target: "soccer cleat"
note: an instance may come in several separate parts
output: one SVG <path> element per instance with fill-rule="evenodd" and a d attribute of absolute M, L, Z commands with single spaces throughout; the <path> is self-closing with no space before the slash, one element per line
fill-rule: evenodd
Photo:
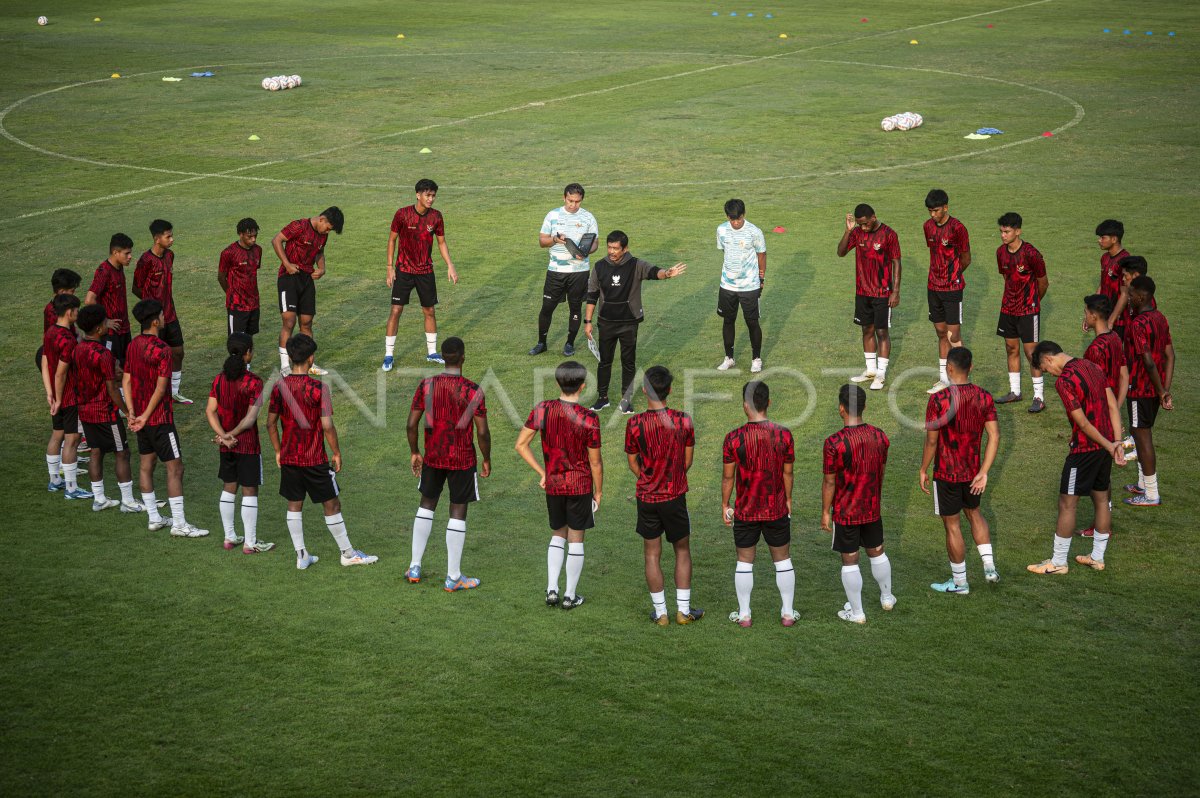
<path fill-rule="evenodd" d="M 89 452 L 91 448 L 85 436 L 81 438 L 80 442 L 77 447 L 77 454 L 83 454 Z"/>
<path fill-rule="evenodd" d="M 343 566 L 365 565 L 372 564 L 378 561 L 379 557 L 366 554 L 360 550 L 352 550 L 351 555 L 342 554 L 340 560 Z"/>
<path fill-rule="evenodd" d="M 1052 560 L 1047 559 L 1035 564 L 1027 565 L 1027 570 L 1032 573 L 1047 575 L 1060 575 L 1068 573 L 1068 566 L 1064 564 L 1060 566 L 1054 564 Z"/>
<path fill-rule="evenodd" d="M 104 500 L 97 499 L 93 501 L 92 508 L 93 512 L 99 512 L 120 506 L 121 502 L 119 500 L 108 498 L 102 499 Z"/>
<path fill-rule="evenodd" d="M 563 356 L 573 356 L 575 353 L 575 348 L 574 344 L 568 342 L 564 344 L 562 352 Z"/>
<path fill-rule="evenodd" d="M 1130 493 L 1136 495 L 1144 495 L 1144 489 L 1135 483 L 1125 484 L 1124 488 L 1125 492 Z"/>
<path fill-rule="evenodd" d="M 232 550 L 236 548 L 245 541 L 243 536 L 235 536 L 233 539 L 225 538 L 223 545 L 225 550 Z"/>
<path fill-rule="evenodd" d="M 546 352 L 548 348 L 545 343 L 540 341 L 528 351 L 528 355 L 535 356 Z"/>
<path fill-rule="evenodd" d="M 1125 437 L 1122 442 L 1125 449 L 1134 449 L 1136 445 L 1135 441 L 1132 435 Z"/>
<path fill-rule="evenodd" d="M 1089 555 L 1077 555 L 1074 560 L 1080 564 L 1091 568 L 1098 571 L 1103 571 L 1105 568 L 1105 564 L 1103 560 L 1095 560 Z"/>
<path fill-rule="evenodd" d="M 850 378 L 850 381 L 854 383 L 861 383 L 871 381 L 876 377 L 876 372 L 865 370 L 861 374 Z"/>
<path fill-rule="evenodd" d="M 632 405 L 631 401 L 627 400 L 622 400 L 619 405 L 620 412 L 627 415 L 631 415 L 635 412 Z"/>
<path fill-rule="evenodd" d="M 64 497 L 68 500 L 75 500 L 92 499 L 94 495 L 90 492 L 77 487 L 75 490 L 68 490 L 64 492 Z"/>
<path fill-rule="evenodd" d="M 799 618 L 798 614 L 793 611 L 791 614 L 781 614 L 781 624 L 785 627 L 791 627 L 797 622 Z"/>
<path fill-rule="evenodd" d="M 569 610 L 576 608 L 584 603 L 585 599 L 582 595 L 577 595 L 574 597 L 564 597 L 561 602 L 562 609 Z"/>
<path fill-rule="evenodd" d="M 461 575 L 456 578 L 446 577 L 444 584 L 444 590 L 447 592 L 457 592 L 463 590 L 468 590 L 476 588 L 480 586 L 480 579 Z"/>
<path fill-rule="evenodd" d="M 885 384 L 883 375 L 876 375 L 876 376 L 869 386 L 870 390 L 874 390 L 876 391 L 884 389 Z"/>
<path fill-rule="evenodd" d="M 947 388 L 948 384 L 944 382 L 939 380 L 930 388 L 925 392 L 931 395 L 936 394 Z"/>
<path fill-rule="evenodd" d="M 195 403 L 190 399 L 180 393 L 173 393 L 172 398 L 173 402 L 180 405 L 191 405 Z"/>
<path fill-rule="evenodd" d="M 251 554 L 264 553 L 273 550 L 275 546 L 273 542 L 256 541 L 256 543 L 251 546 L 245 546 L 242 550 L 244 554 Z"/>
<path fill-rule="evenodd" d="M 394 365 L 394 356 L 388 354 L 383 360 L 381 368 L 385 372 L 389 372 L 393 369 Z"/>
<path fill-rule="evenodd" d="M 1136 448 L 1127 448 L 1125 451 L 1125 456 L 1127 461 L 1134 461 L 1138 459 L 1137 451 Z"/>
<path fill-rule="evenodd" d="M 435 352 L 427 355 L 426 360 L 427 362 L 436 364 L 443 365 L 445 361 L 440 354 Z"/>
<path fill-rule="evenodd" d="M 304 570 L 315 564 L 319 561 L 319 557 L 311 554 L 307 554 L 302 557 L 298 557 L 296 565 L 298 570 Z"/>
<path fill-rule="evenodd" d="M 48 492 L 55 492 L 63 490 L 65 487 L 65 480 L 49 480 L 47 488 Z"/>
<path fill-rule="evenodd" d="M 994 400 L 994 404 L 1006 404 L 1020 401 L 1022 397 L 1022 394 L 1010 391 L 1006 394 Z"/>
<path fill-rule="evenodd" d="M 1001 580 L 997 570 L 993 567 L 985 567 L 984 572 L 985 580 L 989 583 L 995 584 Z"/>
<path fill-rule="evenodd" d="M 723 358 L 722 362 L 715 368 L 719 371 L 727 371 L 735 365 L 735 361 L 734 358 L 728 356 Z"/>
<path fill-rule="evenodd" d="M 546 590 L 545 604 L 550 607 L 556 607 L 559 603 L 559 595 L 557 590 Z"/>
<path fill-rule="evenodd" d="M 763 369 L 763 363 L 761 358 L 753 358 L 750 369 L 751 373 L 760 373 Z"/>
<path fill-rule="evenodd" d="M 161 518 L 157 521 L 148 521 L 148 530 L 152 532 L 171 528 L 172 522 L 170 518 Z"/>
<path fill-rule="evenodd" d="M 310 368 L 308 372 L 310 376 L 319 377 L 328 375 L 328 371 L 314 364 Z"/>
<path fill-rule="evenodd" d="M 594 412 L 598 412 L 608 407 L 609 407 L 610 403 L 608 399 L 604 397 L 600 397 L 590 409 Z"/>
<path fill-rule="evenodd" d="M 77 464 L 86 464 L 90 462 L 90 457 L 83 455 L 77 455 Z M 85 471 L 87 469 L 80 469 Z"/>
<path fill-rule="evenodd" d="M 417 584 L 421 581 L 422 575 L 422 566 L 418 564 L 416 565 L 411 565 L 407 570 L 405 576 L 406 580 L 411 584 Z"/>
<path fill-rule="evenodd" d="M 1156 507 L 1161 505 L 1161 498 L 1152 499 L 1143 493 L 1122 499 L 1124 504 L 1135 507 Z"/>
<path fill-rule="evenodd" d="M 897 602 L 897 598 L 893 595 L 890 594 L 881 596 L 881 607 L 886 611 L 891 611 L 895 606 Z"/>
<path fill-rule="evenodd" d="M 1076 534 L 1082 537 L 1090 539 L 1094 536 L 1095 528 L 1090 526 L 1089 528 L 1078 530 Z"/>
<path fill-rule="evenodd" d="M 842 620 L 857 624 L 865 624 L 867 620 L 865 614 L 854 615 L 852 607 L 848 601 L 841 610 L 836 614 Z"/>
<path fill-rule="evenodd" d="M 676 619 L 676 623 L 680 625 L 686 625 L 700 620 L 704 615 L 704 610 L 699 608 L 691 608 L 687 613 L 677 612 Z"/>
<path fill-rule="evenodd" d="M 733 611 L 728 616 L 730 621 L 736 623 L 743 628 L 748 628 L 752 626 L 752 617 L 749 615 L 742 616 L 738 611 Z"/>
<path fill-rule="evenodd" d="M 1027 411 L 1032 414 L 1042 412 L 1045 408 L 1045 403 L 1043 399 L 1039 398 L 1034 398 L 1031 403 Z"/>
<path fill-rule="evenodd" d="M 664 611 L 663 615 L 659 615 L 652 609 L 649 615 L 650 621 L 654 624 L 661 627 L 665 627 L 669 625 L 669 619 L 668 614 Z"/>
<path fill-rule="evenodd" d="M 120 511 L 123 513 L 142 513 L 146 512 L 146 508 L 141 502 L 133 501 L 129 501 L 129 502 L 122 500 L 120 507 Z"/>
<path fill-rule="evenodd" d="M 171 526 L 170 534 L 176 537 L 197 538 L 209 535 L 209 531 L 205 529 L 201 529 L 190 523 L 186 523 L 181 526 Z"/>
<path fill-rule="evenodd" d="M 956 584 L 953 579 L 940 583 L 934 583 L 930 585 L 931 589 L 937 592 L 949 594 L 964 595 L 969 594 L 969 586 L 966 582 L 961 585 Z"/>

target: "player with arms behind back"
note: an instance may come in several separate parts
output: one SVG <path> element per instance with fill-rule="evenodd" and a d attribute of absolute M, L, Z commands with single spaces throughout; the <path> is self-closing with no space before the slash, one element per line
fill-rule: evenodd
<path fill-rule="evenodd" d="M 901 251 L 897 235 L 892 228 L 878 221 L 874 209 L 868 204 L 859 204 L 845 219 L 846 229 L 837 247 L 837 255 L 842 258 L 853 249 L 855 253 L 856 279 L 855 324 L 861 326 L 864 355 L 866 367 L 863 373 L 850 380 L 855 383 L 869 382 L 872 390 L 883 390 L 891 351 L 890 334 L 892 311 L 900 303 Z"/>
<path fill-rule="evenodd" d="M 972 262 L 968 230 L 960 221 L 949 214 L 947 193 L 941 189 L 932 189 L 924 201 L 931 218 L 924 223 L 923 230 L 930 253 L 930 263 L 927 287 L 929 317 L 938 339 L 939 357 L 939 381 L 926 392 L 933 394 L 943 389 L 949 384 L 946 363 L 951 346 L 962 343 L 961 326 L 965 282 L 962 275 Z"/>
<path fill-rule="evenodd" d="M 172 349 L 171 398 L 175 404 L 190 405 L 194 402 L 181 394 L 182 367 L 185 351 L 183 334 L 173 299 L 173 271 L 174 253 L 171 248 L 174 242 L 172 224 L 167 220 L 155 219 L 150 223 L 149 230 L 153 240 L 152 246 L 140 257 L 135 269 L 133 291 L 138 298 L 158 301 L 163 308 L 164 324 L 158 336 Z"/>
<path fill-rule="evenodd" d="M 52 423 L 52 431 L 46 452 L 46 460 L 50 478 L 48 490 L 53 492 L 65 489 L 65 498 L 71 500 L 92 499 L 93 495 L 77 486 L 78 465 L 77 452 L 81 437 L 78 416 L 73 355 L 76 344 L 75 324 L 80 306 L 79 298 L 67 292 L 56 296 L 52 302 L 57 323 L 44 332 L 41 360 L 42 379 Z M 64 481 L 59 480 L 60 465 Z"/>
<path fill-rule="evenodd" d="M 1106 297 L 1114 309 L 1123 288 L 1122 272 L 1120 265 L 1121 260 L 1129 255 L 1122 245 L 1124 230 L 1124 224 L 1118 220 L 1108 219 L 1101 222 L 1095 229 L 1098 245 L 1102 252 L 1100 259 L 1100 275 L 1097 293 Z M 1124 327 L 1123 323 L 1118 327 L 1114 325 L 1113 329 L 1117 335 L 1123 337 Z"/>
<path fill-rule="evenodd" d="M 1159 408 L 1169 411 L 1175 409 L 1171 392 L 1174 370 L 1175 356 L 1170 328 L 1166 318 L 1154 305 L 1156 285 L 1150 277 L 1143 275 L 1131 281 L 1127 288 L 1129 306 L 1134 313 L 1126 331 L 1125 346 L 1127 360 L 1130 364 L 1130 388 L 1127 399 L 1131 430 L 1136 445 L 1139 476 L 1138 485 L 1127 485 L 1126 489 L 1136 495 L 1124 499 L 1125 504 L 1137 507 L 1151 507 L 1160 505 L 1157 462 L 1153 439 L 1153 428 Z"/>
<path fill-rule="evenodd" d="M 122 233 L 116 233 L 111 238 L 108 258 L 100 264 L 94 273 L 93 280 L 87 292 L 84 305 L 99 304 L 105 309 L 106 320 L 102 341 L 112 354 L 119 370 L 123 365 L 127 348 L 131 340 L 126 283 L 124 270 L 132 259 L 133 239 Z"/>
<path fill-rule="evenodd" d="M 1021 400 L 1021 378 L 1020 353 L 1022 348 L 1030 360 L 1034 397 L 1029 409 L 1030 414 L 1044 410 L 1044 377 L 1032 360 L 1033 350 L 1040 338 L 1040 315 L 1041 303 L 1049 286 L 1044 259 L 1036 247 L 1021 239 L 1023 218 L 1015 212 L 1007 212 L 998 219 L 1001 243 L 996 252 L 998 270 L 1005 282 L 997 333 L 1005 342 L 1010 391 L 996 401 L 997 405 Z"/>
<path fill-rule="evenodd" d="M 226 306 L 229 334 L 242 333 L 252 336 L 259 333 L 260 311 L 260 301 L 257 274 L 261 264 L 262 248 L 256 243 L 259 227 L 253 218 L 248 217 L 240 220 L 237 225 L 238 239 L 225 248 L 220 254 L 218 268 L 218 283 L 226 295 Z"/>
<path fill-rule="evenodd" d="M 277 278 L 281 317 L 279 348 L 281 371 L 287 376 L 290 370 L 287 343 L 298 321 L 301 333 L 312 339 L 312 325 L 316 310 L 316 293 L 315 282 L 323 277 L 326 272 L 325 248 L 330 231 L 341 235 L 344 225 L 344 215 L 338 206 L 331 206 L 316 217 L 294 220 L 272 238 L 272 247 L 281 262 Z M 323 376 L 328 372 L 313 364 L 310 371 L 313 376 Z"/>

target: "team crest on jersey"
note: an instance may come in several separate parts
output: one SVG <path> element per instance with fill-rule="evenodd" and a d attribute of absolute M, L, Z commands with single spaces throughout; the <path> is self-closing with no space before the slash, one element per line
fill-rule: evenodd
<path fill-rule="evenodd" d="M 943 247 L 947 247 L 951 244 L 950 243 L 949 239 L 943 239 L 942 238 L 941 243 Z"/>
<path fill-rule="evenodd" d="M 434 225 L 432 224 L 427 224 L 426 227 L 427 232 L 432 233 L 434 229 Z"/>
<path fill-rule="evenodd" d="M 620 275 L 614 274 L 611 279 L 612 279 L 612 285 L 615 287 L 620 285 Z"/>
<path fill-rule="evenodd" d="M 880 251 L 882 248 L 882 243 L 878 242 L 874 242 L 872 245 L 875 251 Z"/>
<path fill-rule="evenodd" d="M 1026 267 L 1023 263 L 1018 263 L 1016 266 L 1016 270 L 1018 274 L 1023 274 L 1027 273 L 1028 269 Z"/>

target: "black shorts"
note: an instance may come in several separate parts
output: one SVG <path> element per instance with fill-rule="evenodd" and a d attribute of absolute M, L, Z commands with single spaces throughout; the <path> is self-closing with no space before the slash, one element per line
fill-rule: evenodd
<path fill-rule="evenodd" d="M 222 483 L 228 484 L 235 483 L 244 487 L 257 487 L 263 485 L 263 475 L 261 454 L 250 454 L 221 451 L 219 460 L 218 477 Z"/>
<path fill-rule="evenodd" d="M 123 421 L 117 421 L 106 423 L 96 423 L 82 422 L 84 432 L 91 449 L 106 453 L 128 451 L 128 445 L 126 429 Z"/>
<path fill-rule="evenodd" d="M 658 538 L 665 533 L 669 543 L 674 543 L 690 536 L 690 519 L 685 494 L 674 499 L 663 502 L 651 503 L 637 500 L 637 511 L 636 532 L 642 537 L 649 540 Z"/>
<path fill-rule="evenodd" d="M 256 308 L 252 310 L 243 310 L 227 309 L 228 334 L 241 333 L 253 336 L 259 333 L 260 310 Z"/>
<path fill-rule="evenodd" d="M 720 287 L 716 314 L 726 320 L 736 319 L 740 307 L 746 322 L 758 321 L 760 317 L 759 299 L 761 295 L 761 288 L 751 291 L 738 292 Z"/>
<path fill-rule="evenodd" d="M 1019 338 L 1023 344 L 1036 343 L 1040 341 L 1040 314 L 1034 314 L 1019 316 L 1015 316 L 1001 312 L 997 328 L 997 335 L 1007 339 Z"/>
<path fill-rule="evenodd" d="M 948 325 L 961 325 L 962 319 L 963 291 L 938 291 L 928 288 L 927 293 L 929 316 L 929 321 L 935 323 L 944 323 Z"/>
<path fill-rule="evenodd" d="M 415 274 L 404 272 L 397 270 L 392 287 L 392 304 L 402 306 L 409 304 L 412 292 L 415 288 L 421 308 L 434 308 L 438 303 L 436 279 L 433 273 Z"/>
<path fill-rule="evenodd" d="M 105 346 L 110 352 L 118 364 L 124 364 L 127 349 L 131 342 L 131 335 L 129 332 L 115 333 L 110 332 L 101 339 Z"/>
<path fill-rule="evenodd" d="M 592 509 L 592 493 L 576 495 L 546 495 L 550 529 L 555 531 L 565 528 L 581 531 L 595 527 Z"/>
<path fill-rule="evenodd" d="M 946 517 L 958 515 L 963 509 L 976 509 L 980 506 L 981 496 L 973 494 L 970 489 L 971 481 L 957 482 L 948 482 L 935 479 L 933 483 L 934 511 L 935 515 Z"/>
<path fill-rule="evenodd" d="M 1070 453 L 1064 464 L 1060 486 L 1060 495 L 1083 496 L 1095 492 L 1105 492 L 1110 490 L 1110 484 L 1112 457 L 1109 452 L 1101 449 L 1086 452 Z"/>
<path fill-rule="evenodd" d="M 295 274 L 282 274 L 277 279 L 277 289 L 279 296 L 281 313 L 296 313 L 302 316 L 315 316 L 316 306 L 316 292 L 315 283 L 311 274 L 302 271 Z"/>
<path fill-rule="evenodd" d="M 138 448 L 141 455 L 156 454 L 160 461 L 165 462 L 181 458 L 178 436 L 174 423 L 143 427 L 137 433 Z"/>
<path fill-rule="evenodd" d="M 36 370 L 41 374 L 42 363 L 41 363 L 44 350 L 44 345 L 40 345 L 36 351 L 34 361 Z"/>
<path fill-rule="evenodd" d="M 78 417 L 78 406 L 71 406 L 69 407 L 60 407 L 58 411 L 52 415 L 52 429 L 55 431 L 62 431 L 68 434 L 76 434 L 80 432 L 80 427 Z"/>
<path fill-rule="evenodd" d="M 889 297 L 873 297 L 856 294 L 854 324 L 865 327 L 874 327 L 878 329 L 890 329 L 892 309 L 888 306 Z"/>
<path fill-rule="evenodd" d="M 543 298 L 555 305 L 560 303 L 565 299 L 572 305 L 581 305 L 586 295 L 589 278 L 589 271 L 567 273 L 557 272 L 547 272 L 543 290 Z"/>
<path fill-rule="evenodd" d="M 313 503 L 321 504 L 339 496 L 339 491 L 335 473 L 328 463 L 315 466 L 303 466 L 281 465 L 279 494 L 288 501 L 303 501 L 307 495 Z"/>
<path fill-rule="evenodd" d="M 446 469 L 433 467 L 423 463 L 418 489 L 422 496 L 436 501 L 440 496 L 446 483 L 449 482 L 449 496 L 451 504 L 464 504 L 479 501 L 477 471 L 475 466 L 465 469 Z"/>
<path fill-rule="evenodd" d="M 169 347 L 176 348 L 184 347 L 184 339 L 180 323 L 176 320 L 165 324 L 160 331 L 159 336 Z"/>
<path fill-rule="evenodd" d="M 832 540 L 832 550 L 841 553 L 856 553 L 861 548 L 874 549 L 882 546 L 884 542 L 883 527 L 881 519 L 862 524 L 846 525 L 835 522 Z"/>
<path fill-rule="evenodd" d="M 1160 406 L 1160 401 L 1157 397 L 1135 398 L 1127 397 L 1127 408 L 1131 429 L 1149 429 L 1153 428 Z"/>
<path fill-rule="evenodd" d="M 752 548 L 756 547 L 760 537 L 771 547 L 778 547 L 788 545 L 791 539 L 790 522 L 790 516 L 786 516 L 770 521 L 742 521 L 735 519 L 732 524 L 733 528 L 735 547 L 740 548 Z"/>

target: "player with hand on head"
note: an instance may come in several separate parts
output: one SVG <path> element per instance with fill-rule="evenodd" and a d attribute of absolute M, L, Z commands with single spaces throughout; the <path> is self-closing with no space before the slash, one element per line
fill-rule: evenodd
<path fill-rule="evenodd" d="M 514 449 L 539 476 L 539 486 L 545 490 L 549 522 L 552 533 L 547 555 L 548 578 L 545 602 L 550 607 L 559 606 L 559 578 L 566 559 L 566 585 L 560 605 L 565 611 L 583 605 L 585 598 L 576 592 L 584 564 L 584 539 L 586 530 L 594 527 L 594 514 L 601 502 L 603 479 L 599 418 L 595 413 L 580 404 L 580 396 L 586 385 L 587 370 L 577 361 L 565 361 L 556 368 L 555 378 L 561 392 L 558 399 L 544 401 L 535 406 L 518 436 Z M 538 462 L 531 450 L 531 441 L 540 432 L 544 465 Z"/>
<path fill-rule="evenodd" d="M 260 303 L 257 275 L 261 263 L 262 249 L 256 242 L 259 228 L 255 219 L 248 217 L 240 220 L 237 225 L 238 239 L 225 248 L 220 254 L 218 268 L 218 283 L 226 296 L 226 308 L 229 334 L 243 333 L 252 337 L 259 333 Z"/>
<path fill-rule="evenodd" d="M 1097 293 L 1106 297 L 1114 309 L 1123 288 L 1122 272 L 1119 262 L 1130 254 L 1122 246 L 1124 231 L 1124 224 L 1118 220 L 1108 219 L 1101 222 L 1095 229 L 1098 245 L 1102 252 L 1100 259 L 1100 275 Z M 1123 338 L 1123 321 L 1120 327 L 1110 325 L 1117 334 Z"/>
<path fill-rule="evenodd" d="M 326 272 L 325 248 L 330 231 L 340 235 L 344 227 L 344 215 L 338 206 L 331 206 L 316 217 L 293 220 L 272 239 L 272 246 L 281 263 L 277 279 L 277 288 L 280 300 L 281 328 L 279 343 L 280 367 L 284 375 L 291 373 L 287 345 L 298 320 L 301 334 L 313 338 L 312 324 L 316 311 L 316 293 L 315 282 L 323 277 Z M 312 363 L 310 373 L 314 376 L 323 376 L 328 372 Z"/>
<path fill-rule="evenodd" d="M 729 199 L 724 208 L 727 221 L 717 227 L 717 249 L 724 253 L 718 300 L 717 313 L 723 320 L 722 332 L 725 355 L 717 370 L 726 371 L 735 365 L 734 350 L 737 314 L 740 306 L 749 334 L 752 354 L 751 373 L 762 372 L 762 330 L 760 324 L 760 297 L 765 286 L 766 266 L 766 245 L 762 230 L 745 219 L 745 203 L 739 199 Z"/>
<path fill-rule="evenodd" d="M 569 357 L 575 353 L 574 345 L 582 320 L 582 305 L 588 289 L 589 262 L 586 257 L 576 258 L 567 245 L 568 239 L 577 247 L 584 236 L 589 234 L 593 237 L 586 254 L 594 253 L 598 247 L 598 228 L 596 218 L 581 206 L 585 194 L 583 186 L 578 183 L 572 183 L 565 186 L 562 207 L 552 210 L 546 215 L 539 233 L 539 246 L 550 249 L 548 269 L 543 288 L 543 301 L 538 320 L 538 343 L 528 351 L 530 356 L 547 352 L 547 339 L 554 311 L 565 298 L 569 307 L 568 336 L 562 354 Z"/>
<path fill-rule="evenodd" d="M 447 276 L 451 284 L 457 284 L 459 277 L 448 251 L 442 213 L 433 208 L 439 186 L 431 179 L 420 179 L 415 186 L 415 204 L 398 209 L 392 220 L 387 248 L 387 270 L 386 283 L 392 292 L 390 312 L 385 331 L 385 355 L 381 369 L 388 372 L 393 368 L 395 343 L 401 314 L 415 289 L 422 309 L 428 362 L 442 364 L 444 359 L 438 354 L 435 308 L 438 303 L 436 280 L 433 273 L 432 246 L 436 237 L 441 256 L 447 267 Z"/>
<path fill-rule="evenodd" d="M 626 426 L 625 445 L 629 466 L 636 478 L 637 521 L 635 530 L 643 538 L 646 579 L 652 602 L 651 621 L 660 626 L 669 625 L 663 575 L 660 566 L 663 533 L 675 551 L 675 581 L 677 597 L 677 624 L 685 625 L 700 619 L 705 611 L 691 607 L 691 587 L 690 520 L 686 498 L 688 488 L 687 473 L 693 462 L 695 435 L 691 417 L 685 413 L 666 407 L 666 400 L 671 390 L 673 375 L 664 366 L 653 366 L 645 372 L 643 390 L 647 397 L 648 410 L 630 418 Z"/>
<path fill-rule="evenodd" d="M 45 332 L 43 339 L 41 366 L 42 380 L 52 422 L 52 432 L 46 449 L 46 461 L 50 479 L 47 490 L 54 492 L 65 489 L 64 497 L 70 500 L 92 499 L 92 493 L 79 488 L 77 482 L 78 465 L 77 451 L 81 438 L 75 385 L 76 381 L 73 359 L 76 342 L 75 324 L 80 306 L 79 298 L 67 292 L 54 297 L 53 305 L 57 323 Z M 60 466 L 64 479 L 59 481 Z"/>
<path fill-rule="evenodd" d="M 1132 434 L 1136 446 L 1139 477 L 1138 485 L 1126 485 L 1126 490 L 1134 495 L 1123 500 L 1125 504 L 1136 507 L 1152 507 L 1161 504 L 1156 456 L 1153 439 L 1153 428 L 1159 408 L 1169 411 L 1174 409 L 1171 388 L 1174 374 L 1175 354 L 1167 318 L 1154 306 L 1155 283 L 1149 276 L 1140 276 L 1130 282 L 1127 288 L 1129 306 L 1134 314 L 1126 331 L 1125 354 L 1130 366 L 1130 386 L 1126 402 Z"/>
<path fill-rule="evenodd" d="M 486 479 L 490 474 L 490 438 L 484 393 L 479 386 L 461 375 L 466 352 L 464 342 L 459 337 L 450 337 L 443 342 L 441 355 L 445 363 L 444 373 L 421 380 L 413 396 L 407 423 L 407 436 L 411 452 L 411 466 L 414 476 L 420 479 L 418 486 L 421 498 L 413 525 L 412 558 L 406 574 L 407 582 L 415 584 L 421 581 L 423 555 L 430 535 L 435 511 L 444 486 L 449 486 L 449 519 L 446 530 L 447 568 L 444 589 L 448 592 L 473 589 L 480 585 L 480 579 L 462 574 L 461 560 L 465 544 L 468 504 L 479 500 L 477 473 Z M 425 432 L 425 453 L 422 457 L 418 440 L 423 416 Z M 473 432 L 478 434 L 480 462 L 477 469 Z"/>
<path fill-rule="evenodd" d="M 845 384 L 839 391 L 839 411 L 844 427 L 826 439 L 823 446 L 822 529 L 833 534 L 832 547 L 842 558 L 841 578 L 847 601 L 837 617 L 849 622 L 861 624 L 867 622 L 862 603 L 862 577 L 859 565 L 859 548 L 866 548 L 869 557 L 872 574 L 880 588 L 880 601 L 883 609 L 890 611 L 898 601 L 892 591 L 891 564 L 884 550 L 884 532 L 881 517 L 881 492 L 890 441 L 884 431 L 863 421 L 867 394 L 858 385 Z"/>
<path fill-rule="evenodd" d="M 352 547 L 341 510 L 340 493 L 335 474 L 342 470 L 342 458 L 334 422 L 330 387 L 310 375 L 317 344 L 310 336 L 302 333 L 289 337 L 287 349 L 291 373 L 279 380 L 271 393 L 267 425 L 268 433 L 280 472 L 280 494 L 287 502 L 287 525 L 297 556 L 296 568 L 303 571 L 319 561 L 319 557 L 307 551 L 304 538 L 303 511 L 305 496 L 323 507 L 325 522 L 341 553 L 340 563 L 345 566 L 374 564 L 379 558 Z M 326 451 L 326 442 L 332 451 L 331 457 Z"/>
<path fill-rule="evenodd" d="M 1055 386 L 1072 425 L 1070 449 L 1062 471 L 1057 521 L 1052 558 L 1028 566 L 1027 570 L 1035 574 L 1058 575 L 1067 573 L 1071 539 L 1074 534 L 1078 497 L 1090 494 L 1095 514 L 1095 529 L 1091 555 L 1077 555 L 1076 562 L 1098 570 L 1105 570 L 1104 558 L 1111 532 L 1110 485 L 1112 464 L 1125 465 L 1123 446 L 1114 433 L 1120 428 L 1119 409 L 1103 370 L 1092 361 L 1067 355 L 1054 341 L 1042 341 L 1035 348 L 1031 358 L 1033 366 L 1057 377 Z"/>
<path fill-rule="evenodd" d="M 742 627 L 750 627 L 752 623 L 750 602 L 754 579 L 753 565 L 760 536 L 766 542 L 775 568 L 777 586 L 782 600 L 781 621 L 786 628 L 794 625 L 798 617 L 793 608 L 795 574 L 790 555 L 793 466 L 795 459 L 793 436 L 788 429 L 770 421 L 767 416 L 770 399 L 769 387 L 762 381 L 751 381 L 742 390 L 742 406 L 748 422 L 727 434 L 723 444 L 722 517 L 724 525 L 732 527 L 736 553 L 735 587 L 740 608 L 730 614 L 729 619 Z M 736 483 L 736 504 L 730 501 Z"/>
<path fill-rule="evenodd" d="M 1047 292 L 1049 284 L 1044 260 L 1040 252 L 1031 244 L 1022 240 L 1022 217 L 1014 212 L 1007 212 L 998 219 L 1001 243 L 996 252 L 998 270 L 1005 280 L 1001 309 L 996 334 L 1004 338 L 1006 350 L 1010 392 L 995 401 L 999 404 L 1018 402 L 1021 398 L 1021 375 L 1020 354 L 1023 346 L 1026 357 L 1030 359 L 1034 396 L 1028 412 L 1037 413 L 1044 409 L 1044 377 L 1032 360 L 1032 353 L 1040 338 L 1040 316 L 1041 302 Z"/>
<path fill-rule="evenodd" d="M 128 313 L 126 281 L 124 270 L 132 259 L 133 239 L 122 233 L 116 233 L 111 238 L 108 258 L 100 264 L 96 270 L 84 301 L 84 305 L 99 304 L 105 309 L 105 328 L 102 341 L 112 354 L 118 369 L 122 368 L 131 336 Z"/>
<path fill-rule="evenodd" d="M 173 301 L 173 225 L 166 220 L 156 219 L 151 222 L 149 230 L 153 240 L 152 247 L 140 257 L 135 269 L 133 292 L 140 299 L 158 301 L 163 308 L 165 322 L 158 336 L 172 349 L 171 396 L 175 404 L 190 405 L 194 402 L 180 393 L 184 353 L 184 339 Z"/>
<path fill-rule="evenodd" d="M 961 528 L 960 513 L 966 515 L 987 582 L 994 583 L 1000 581 L 995 565 L 989 526 L 980 509 L 981 497 L 987 486 L 989 473 L 998 452 L 1000 435 L 993 397 L 988 392 L 969 381 L 973 360 L 971 350 L 958 346 L 947 354 L 947 372 L 951 380 L 947 389 L 930 397 L 926 412 L 926 432 L 919 481 L 922 490 L 929 495 L 928 472 L 936 454 L 937 464 L 933 476 L 934 513 L 941 517 L 945 529 L 947 554 L 950 562 L 951 580 L 929 585 L 939 593 L 965 595 L 969 593 L 966 563 L 966 550 Z M 986 431 L 988 442 L 981 461 L 981 437 Z"/>
<path fill-rule="evenodd" d="M 845 219 L 846 228 L 837 247 L 838 257 L 844 257 L 852 248 L 855 252 L 856 279 L 855 324 L 861 326 L 864 355 L 866 367 L 863 373 L 850 379 L 855 383 L 869 382 L 872 390 L 883 390 L 891 351 L 890 334 L 892 311 L 900 303 L 901 251 L 897 235 L 890 227 L 878 221 L 874 209 L 868 204 L 859 204 Z"/>
<path fill-rule="evenodd" d="M 923 231 L 930 253 L 930 263 L 927 287 L 929 317 L 938 339 L 939 355 L 939 381 L 926 392 L 932 394 L 944 389 L 950 382 L 947 372 L 947 355 L 951 348 L 962 343 L 961 325 L 965 284 L 963 274 L 972 262 L 968 230 L 960 221 L 949 214 L 947 193 L 941 189 L 932 189 L 924 201 L 930 217 L 924 224 Z"/>

